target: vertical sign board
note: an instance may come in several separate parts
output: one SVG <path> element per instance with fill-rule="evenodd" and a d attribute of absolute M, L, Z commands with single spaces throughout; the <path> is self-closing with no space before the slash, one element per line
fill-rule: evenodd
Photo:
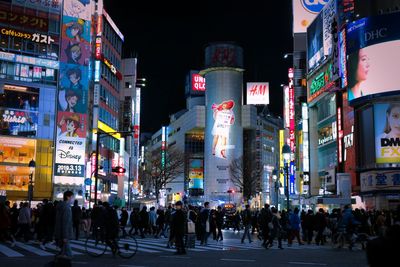
<path fill-rule="evenodd" d="M 290 124 L 289 107 L 289 86 L 284 85 L 286 86 L 283 87 L 284 91 L 284 124 L 284 128 L 288 129 L 289 127 L 290 129 Z"/>
<path fill-rule="evenodd" d="M 309 135 L 308 116 L 308 107 L 306 103 L 303 103 L 302 106 L 302 119 L 303 139 L 303 172 L 309 172 Z"/>
<path fill-rule="evenodd" d="M 285 142 L 285 138 L 284 133 L 285 135 L 285 130 L 279 130 L 279 150 L 284 146 Z M 280 170 L 283 170 L 284 166 L 284 159 L 282 155 L 283 154 L 280 154 L 279 167 Z M 284 175 L 281 171 L 279 177 L 280 184 L 284 185 Z"/>
<path fill-rule="evenodd" d="M 293 79 L 294 77 L 294 72 L 293 68 L 289 68 L 288 76 L 289 80 L 289 122 L 290 124 L 289 131 L 290 147 L 292 152 L 295 152 L 295 106 L 294 83 Z"/>
<path fill-rule="evenodd" d="M 64 0 L 61 28 L 61 45 L 57 111 L 57 117 L 56 121 L 57 129 L 54 180 L 54 195 L 56 195 L 64 190 L 63 185 L 67 185 L 76 195 L 83 188 L 85 173 L 86 139 L 88 99 L 89 76 L 88 69 L 91 58 L 91 26 L 93 1 L 84 1 Z"/>
<path fill-rule="evenodd" d="M 289 195 L 294 195 L 296 193 L 295 186 L 295 165 L 294 161 L 291 161 L 289 167 Z"/>
<path fill-rule="evenodd" d="M 344 134 L 343 135 L 342 122 L 342 111 L 341 107 L 338 107 L 337 110 L 337 133 L 338 139 L 337 137 L 338 145 L 338 162 L 341 163 L 342 163 L 343 159 L 343 143 L 342 139 Z"/>

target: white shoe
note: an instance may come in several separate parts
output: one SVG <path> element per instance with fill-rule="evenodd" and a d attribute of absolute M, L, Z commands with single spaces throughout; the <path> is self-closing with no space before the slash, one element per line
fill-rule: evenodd
<path fill-rule="evenodd" d="M 40 244 L 40 248 L 43 250 L 46 250 L 46 247 L 42 244 Z"/>

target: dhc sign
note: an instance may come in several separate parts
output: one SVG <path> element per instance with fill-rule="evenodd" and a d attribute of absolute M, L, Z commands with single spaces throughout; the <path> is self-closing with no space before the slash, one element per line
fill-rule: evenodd
<path fill-rule="evenodd" d="M 304 8 L 308 11 L 312 13 L 319 13 L 323 8 L 329 1 L 330 0 L 301 0 L 301 2 Z"/>

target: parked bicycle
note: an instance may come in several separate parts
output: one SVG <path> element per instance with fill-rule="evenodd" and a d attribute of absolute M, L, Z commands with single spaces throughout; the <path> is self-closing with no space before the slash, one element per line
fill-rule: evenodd
<path fill-rule="evenodd" d="M 136 254 L 138 247 L 137 241 L 134 236 L 130 235 L 126 235 L 120 230 L 116 239 L 112 240 L 107 240 L 106 235 L 103 229 L 98 227 L 91 234 L 86 240 L 85 245 L 85 249 L 87 254 L 93 257 L 99 257 L 105 254 L 107 250 L 111 250 L 112 254 L 115 255 L 117 254 L 121 257 L 127 259 L 132 258 Z"/>

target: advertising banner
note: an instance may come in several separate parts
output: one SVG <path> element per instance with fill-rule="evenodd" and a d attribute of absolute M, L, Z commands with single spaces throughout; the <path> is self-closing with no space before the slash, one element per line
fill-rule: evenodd
<path fill-rule="evenodd" d="M 6 109 L 0 108 L 0 135 L 10 135 L 30 137 L 35 137 L 36 135 L 38 124 L 38 112 L 32 112 L 14 109 Z"/>
<path fill-rule="evenodd" d="M 225 159 L 227 158 L 227 153 L 229 153 L 229 149 L 234 149 L 235 145 L 231 145 L 232 140 L 229 140 L 231 127 L 235 122 L 235 115 L 233 111 L 235 104 L 234 100 L 227 100 L 217 104 L 214 103 L 211 107 L 213 111 L 214 116 L 214 125 L 212 130 L 213 140 L 213 145 L 212 154 L 217 157 Z"/>
<path fill-rule="evenodd" d="M 379 16 L 363 18 L 347 25 L 347 48 L 348 60 L 347 77 L 349 97 L 349 101 L 365 96 L 381 93 L 385 93 L 400 90 L 400 76 L 398 73 L 398 64 L 400 61 L 400 28 L 396 25 L 400 18 L 400 13 L 394 13 Z"/>
<path fill-rule="evenodd" d="M 400 170 L 394 170 L 392 171 L 374 171 L 362 173 L 360 174 L 361 192 L 365 192 L 379 190 L 400 190 Z"/>
<path fill-rule="evenodd" d="M 67 64 L 61 63 L 60 76 L 59 82 L 58 103 L 58 111 L 67 111 L 75 113 L 86 113 L 87 109 L 88 93 L 88 84 L 87 67 L 82 66 L 73 64 Z"/>
<path fill-rule="evenodd" d="M 336 11 L 336 0 L 330 0 L 323 8 L 322 12 L 323 14 L 323 40 L 324 54 L 325 56 L 329 56 L 331 55 L 333 50 L 332 45 L 333 45 L 332 34 L 332 24 L 334 20 L 336 21 L 337 12 Z"/>
<path fill-rule="evenodd" d="M 203 92 L 207 89 L 205 87 L 206 81 L 205 83 L 205 78 L 198 74 L 194 73 L 192 73 L 191 76 L 191 87 L 192 91 L 199 92 Z"/>
<path fill-rule="evenodd" d="M 261 105 L 265 105 L 269 104 L 269 83 L 267 82 L 259 83 L 253 82 L 251 83 L 247 83 L 247 104 Z"/>
<path fill-rule="evenodd" d="M 294 161 L 291 161 L 289 167 L 289 194 L 292 195 L 296 194 L 295 185 L 295 165 Z"/>
<path fill-rule="evenodd" d="M 84 177 L 85 151 L 85 138 L 73 137 L 60 137 L 60 135 L 57 139 L 57 146 L 55 164 L 56 162 L 55 175 L 60 176 L 69 176 Z"/>
<path fill-rule="evenodd" d="M 85 175 L 85 167 L 87 124 L 88 92 L 89 86 L 89 73 L 88 68 L 91 56 L 90 45 L 90 23 L 92 19 L 92 1 L 88 0 L 64 0 L 61 34 L 61 59 L 59 75 L 59 79 L 57 123 L 57 134 L 55 164 L 54 172 L 55 194 L 59 191 L 61 185 L 77 185 L 77 187 L 71 190 L 78 192 L 83 184 Z"/>
<path fill-rule="evenodd" d="M 61 54 L 61 61 L 65 63 L 83 65 L 88 65 L 90 60 L 90 22 L 79 18 L 64 16 L 63 18 L 62 31 Z"/>
<path fill-rule="evenodd" d="M 329 2 L 329 0 L 293 0 L 293 33 L 303 33 L 307 32 L 307 28 L 317 15 L 323 8 L 325 4 Z"/>
<path fill-rule="evenodd" d="M 323 34 L 323 13 L 319 13 L 315 19 L 310 25 L 307 29 L 307 49 L 308 69 L 310 70 L 316 67 L 318 63 L 322 61 L 324 57 Z"/>
<path fill-rule="evenodd" d="M 396 103 L 378 104 L 374 104 L 374 117 L 375 139 L 376 163 L 400 163 L 400 102 L 394 102 Z"/>
<path fill-rule="evenodd" d="M 204 164 L 202 159 L 190 159 L 189 162 L 189 176 L 188 174 L 189 182 L 189 189 L 203 189 L 204 187 L 203 182 L 204 184 Z"/>

